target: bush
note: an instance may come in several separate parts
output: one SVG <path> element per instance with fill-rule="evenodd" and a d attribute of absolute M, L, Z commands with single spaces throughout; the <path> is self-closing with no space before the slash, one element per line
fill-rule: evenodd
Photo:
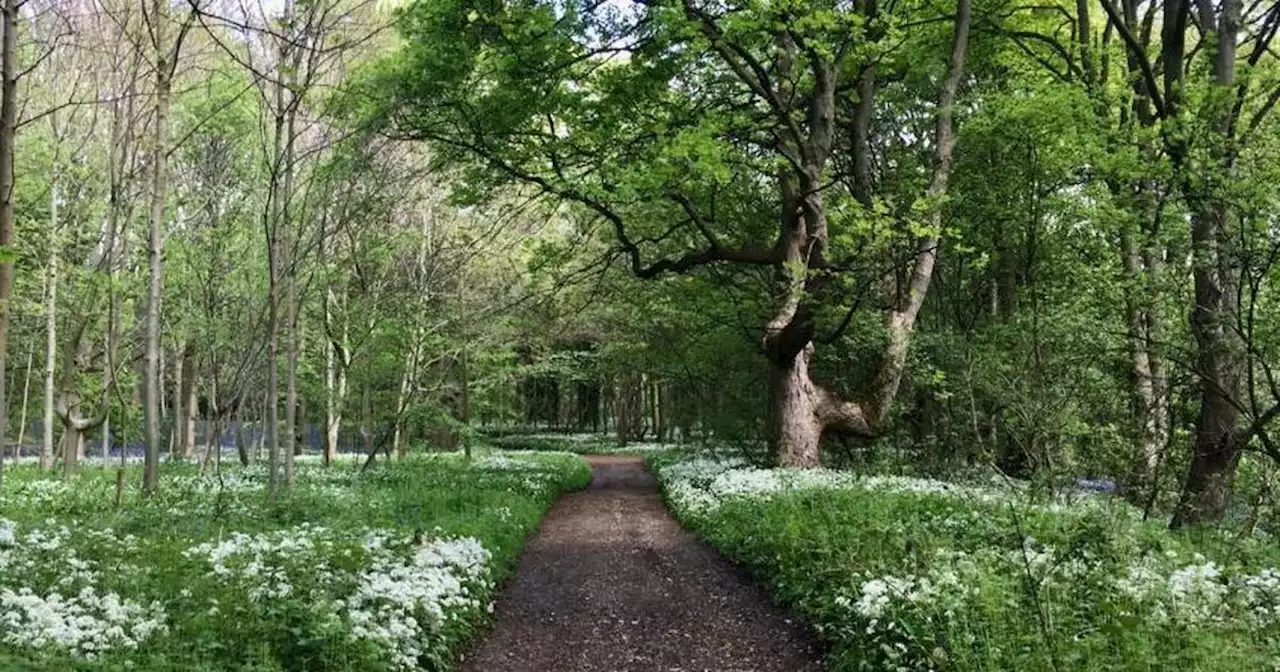
<path fill-rule="evenodd" d="M 633 442 L 620 447 L 615 438 L 601 434 L 506 434 L 488 439 L 489 443 L 502 450 L 511 451 L 543 451 L 566 452 L 582 455 L 595 454 L 641 454 L 668 449 L 670 445 L 644 442 Z"/>
<path fill-rule="evenodd" d="M 458 454 L 440 454 L 380 465 L 362 475 L 354 464 L 300 464 L 295 485 L 271 502 L 264 497 L 266 470 L 258 467 L 201 475 L 186 465 L 169 465 L 153 498 L 141 499 L 135 489 L 137 469 L 129 468 L 123 507 L 114 508 L 115 471 L 87 468 L 69 485 L 28 467 L 8 469 L 0 500 L 0 658 L 6 669 L 48 669 L 343 670 L 449 670 L 459 647 L 487 617 L 496 586 L 512 568 L 524 539 L 560 492 L 583 487 L 590 481 L 590 466 L 571 454 L 527 454 L 516 456 L 492 454 L 468 462 Z"/>
<path fill-rule="evenodd" d="M 755 469 L 739 461 L 667 456 L 652 460 L 669 503 L 682 521 L 769 586 L 779 601 L 802 615 L 832 647 L 832 670 L 1271 670 L 1280 651 L 1280 576 L 1274 543 L 1264 537 L 1235 538 L 1216 531 L 1173 535 L 1120 500 L 1086 496 L 1046 500 L 1020 485 L 995 482 L 958 484 L 926 479 L 854 475 L 846 472 Z"/>

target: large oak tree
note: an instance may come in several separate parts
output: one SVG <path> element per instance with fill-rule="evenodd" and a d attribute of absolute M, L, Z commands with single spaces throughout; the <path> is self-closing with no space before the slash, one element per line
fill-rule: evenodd
<path fill-rule="evenodd" d="M 614 255 L 642 279 L 697 271 L 725 264 L 771 269 L 770 312 L 761 331 L 761 348 L 769 363 L 769 438 L 782 464 L 815 467 L 824 432 L 872 438 L 882 432 L 901 381 L 914 325 L 931 282 L 941 237 L 954 138 L 953 111 L 961 87 L 972 18 L 971 0 L 959 0 L 952 15 L 911 3 L 884 12 L 875 2 L 709 2 L 565 3 L 434 0 L 414 3 L 402 17 L 407 46 L 371 86 L 391 133 L 431 141 L 441 157 L 471 167 L 471 189 L 517 184 L 594 215 L 611 233 Z M 848 399 L 813 380 L 811 367 L 824 317 L 838 332 L 849 324 L 854 287 L 869 280 L 878 287 L 887 333 L 879 360 Z M 865 263 L 874 230 L 888 226 L 910 249 L 898 265 L 876 270 Z M 932 119 L 921 132 L 877 138 L 881 113 Z M 883 147 L 908 144 L 922 160 L 905 163 L 885 159 Z M 879 187 L 888 182 L 916 185 L 910 198 L 890 198 Z M 915 50 L 902 53 L 908 26 Z"/>

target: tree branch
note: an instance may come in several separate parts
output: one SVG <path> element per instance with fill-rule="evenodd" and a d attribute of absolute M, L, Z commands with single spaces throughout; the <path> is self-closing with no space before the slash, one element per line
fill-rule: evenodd
<path fill-rule="evenodd" d="M 1166 115 L 1166 109 L 1165 102 L 1160 92 L 1154 70 L 1145 49 L 1133 34 L 1110 0 L 1100 0 L 1103 7 L 1131 53 L 1138 64 L 1149 91 L 1149 95 L 1158 116 L 1162 118 Z"/>

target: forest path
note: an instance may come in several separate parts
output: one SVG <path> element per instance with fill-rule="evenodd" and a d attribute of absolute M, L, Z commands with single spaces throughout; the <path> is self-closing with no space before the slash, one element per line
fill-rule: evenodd
<path fill-rule="evenodd" d="M 639 457 L 589 456 L 594 476 L 589 489 L 564 496 L 545 517 L 538 533 L 527 543 L 514 576 L 505 586 L 495 609 L 496 625 L 462 658 L 460 672 L 806 672 L 822 670 L 820 652 L 810 636 L 769 602 L 767 596 L 721 556 L 683 528 L 667 513 L 654 478 Z"/>

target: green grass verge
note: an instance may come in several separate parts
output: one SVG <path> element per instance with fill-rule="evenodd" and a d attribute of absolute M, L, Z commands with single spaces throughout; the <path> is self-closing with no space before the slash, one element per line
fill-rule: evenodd
<path fill-rule="evenodd" d="M 65 484 L 32 467 L 8 468 L 0 498 L 0 670 L 346 670 L 451 669 L 458 648 L 487 620 L 496 587 L 512 569 L 523 542 L 559 494 L 588 485 L 590 466 L 572 454 L 481 455 L 469 463 L 456 454 L 415 457 L 403 462 L 381 463 L 363 475 L 353 462 L 299 465 L 296 484 L 272 501 L 265 496 L 265 468 L 227 469 L 220 478 L 183 465 L 168 465 L 154 498 L 140 498 L 138 469 L 127 469 L 121 507 L 116 507 L 116 470 L 90 467 Z"/>
<path fill-rule="evenodd" d="M 513 451 L 547 451 L 568 452 L 582 455 L 597 454 L 643 455 L 672 448 L 670 444 L 665 444 L 646 442 L 634 442 L 621 446 L 617 442 L 616 438 L 600 434 L 505 434 L 487 437 L 484 442 L 502 450 Z"/>
<path fill-rule="evenodd" d="M 830 646 L 830 667 L 836 672 L 863 670 L 1063 671 L 1124 670 L 1195 670 L 1227 672 L 1276 669 L 1280 661 L 1280 550 L 1267 535 L 1208 530 L 1178 534 L 1167 532 L 1160 522 L 1144 522 L 1130 506 L 1116 499 L 1042 500 L 1022 488 L 991 483 L 962 486 L 924 479 L 855 476 L 839 472 L 765 470 L 669 455 L 650 458 L 671 508 L 683 523 L 767 585 L 778 601 L 808 621 Z"/>

